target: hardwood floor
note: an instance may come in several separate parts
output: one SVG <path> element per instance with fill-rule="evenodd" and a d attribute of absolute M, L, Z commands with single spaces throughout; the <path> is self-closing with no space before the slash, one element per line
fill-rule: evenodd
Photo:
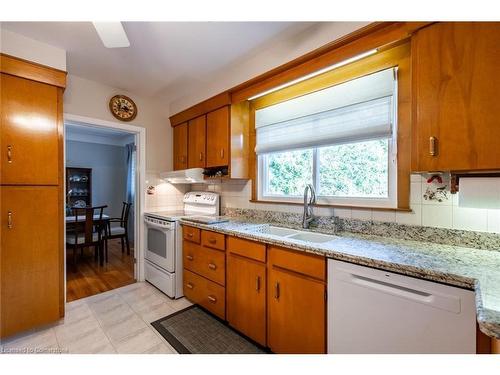
<path fill-rule="evenodd" d="M 69 251 L 67 256 L 66 293 L 67 302 L 90 296 L 128 285 L 135 282 L 134 275 L 134 250 L 131 246 L 131 254 L 122 253 L 119 239 L 109 240 L 109 262 L 105 263 L 102 267 L 94 260 L 94 248 L 85 249 L 83 257 L 79 254 L 76 270 L 72 263 L 72 250 Z"/>

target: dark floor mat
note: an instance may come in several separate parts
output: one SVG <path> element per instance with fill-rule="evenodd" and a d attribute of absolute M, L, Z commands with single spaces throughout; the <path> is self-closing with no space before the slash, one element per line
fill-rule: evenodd
<path fill-rule="evenodd" d="M 239 334 L 222 322 L 197 306 L 191 306 L 187 308 L 151 323 L 151 324 L 179 353 L 188 354 L 258 354 L 266 353 L 264 350 Z"/>

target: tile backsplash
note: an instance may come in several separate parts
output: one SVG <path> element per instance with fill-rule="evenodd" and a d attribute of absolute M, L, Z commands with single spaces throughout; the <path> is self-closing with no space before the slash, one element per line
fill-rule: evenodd
<path fill-rule="evenodd" d="M 427 179 L 414 173 L 411 177 L 410 198 L 410 205 L 412 212 L 381 211 L 368 209 L 332 208 L 317 207 L 313 210 L 315 214 L 321 216 L 335 216 L 348 219 L 368 220 L 418 226 L 424 226 L 451 229 L 496 233 L 500 233 L 500 209 L 486 209 L 466 208 L 458 206 L 458 194 L 449 193 L 449 183 L 447 186 L 446 193 L 440 196 L 441 201 L 424 199 L 428 186 Z M 221 206 L 231 208 L 253 209 L 284 212 L 301 213 L 303 207 L 292 205 L 264 204 L 250 202 L 251 190 L 251 182 L 243 180 L 228 180 L 220 182 L 220 181 L 208 185 L 200 184 L 191 185 L 191 190 L 207 190 L 221 193 Z"/>
<path fill-rule="evenodd" d="M 448 183 L 446 194 L 439 195 L 441 201 L 424 199 L 429 185 L 426 179 L 420 175 L 415 174 L 411 176 L 410 199 L 410 206 L 413 212 L 405 212 L 383 211 L 367 209 L 335 208 L 317 207 L 313 209 L 316 216 L 335 216 L 345 219 L 353 219 L 380 222 L 395 223 L 407 225 L 495 233 L 500 233 L 500 209 L 481 209 L 458 207 L 458 194 L 450 194 Z M 246 180 L 230 180 L 216 181 L 210 184 L 172 185 L 161 180 L 158 174 L 151 171 L 147 173 L 147 185 L 155 186 L 155 194 L 146 196 L 146 210 L 171 210 L 182 209 L 182 199 L 185 192 L 190 191 L 214 191 L 221 194 L 221 208 L 230 208 L 252 209 L 293 213 L 302 213 L 302 207 L 297 205 L 253 203 L 249 201 L 251 196 L 251 182 Z"/>
<path fill-rule="evenodd" d="M 146 176 L 146 189 L 150 186 L 154 186 L 153 194 L 146 194 L 146 200 L 145 211 L 179 210 L 183 208 L 183 204 L 182 200 L 185 193 L 191 190 L 190 185 L 173 185 L 166 182 L 159 178 L 159 173 L 152 171 L 147 171 Z"/>

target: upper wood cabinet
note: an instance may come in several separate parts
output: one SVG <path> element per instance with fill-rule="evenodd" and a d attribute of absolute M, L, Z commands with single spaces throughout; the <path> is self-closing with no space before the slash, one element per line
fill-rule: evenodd
<path fill-rule="evenodd" d="M 173 164 L 174 170 L 182 170 L 188 168 L 188 124 L 187 122 L 177 126 L 173 128 Z"/>
<path fill-rule="evenodd" d="M 62 100 L 61 89 L 54 86 L 2 73 L 0 78 L 1 98 L 0 138 L 1 156 L 1 184 L 34 185 L 58 185 L 60 174 L 59 165 L 63 150 L 59 146 L 59 116 L 62 106 Z"/>
<path fill-rule="evenodd" d="M 499 64 L 500 60 L 500 22 L 444 22 L 434 24 L 418 31 L 412 38 L 413 104 L 413 146 L 412 169 L 416 171 L 445 171 L 490 170 L 500 169 L 500 153 L 498 149 L 498 142 L 500 135 L 498 95 L 497 91 L 500 86 Z"/>
<path fill-rule="evenodd" d="M 59 224 L 62 220 L 62 205 L 58 186 L 0 186 L 1 226 L 1 297 L 1 312 L 0 337 L 4 337 L 58 320 L 60 316 L 60 299 L 63 286 L 61 282 L 63 262 L 63 254 L 60 249 L 63 235 L 62 228 Z"/>
<path fill-rule="evenodd" d="M 204 115 L 196 118 L 188 122 L 188 168 L 204 168 L 206 165 L 206 116 Z"/>
<path fill-rule="evenodd" d="M 229 134 L 230 128 L 229 119 L 229 107 L 227 106 L 207 114 L 207 161 L 206 166 L 210 167 L 229 166 Z"/>

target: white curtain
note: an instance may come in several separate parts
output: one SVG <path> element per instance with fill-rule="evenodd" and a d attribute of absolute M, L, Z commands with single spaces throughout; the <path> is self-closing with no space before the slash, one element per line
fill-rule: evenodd
<path fill-rule="evenodd" d="M 264 108 L 256 111 L 256 153 L 261 154 L 303 148 L 346 143 L 384 138 L 390 138 L 393 130 L 393 98 L 397 86 L 395 68 L 390 68 L 325 89 Z"/>

